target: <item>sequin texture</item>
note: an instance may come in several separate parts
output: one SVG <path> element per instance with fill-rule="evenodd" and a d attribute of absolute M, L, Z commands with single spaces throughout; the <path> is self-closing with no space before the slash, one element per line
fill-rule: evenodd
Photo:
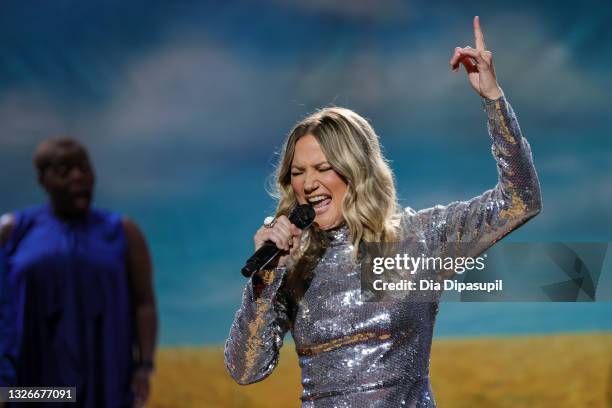
<path fill-rule="evenodd" d="M 429 379 L 429 360 L 434 324 L 439 302 L 363 302 L 360 296 L 360 267 L 353 261 L 348 228 L 344 226 L 331 232 L 331 243 L 316 267 L 308 289 L 292 314 L 283 295 L 286 271 L 283 267 L 264 272 L 267 278 L 261 290 L 255 290 L 253 278 L 246 284 L 240 309 L 236 313 L 225 347 L 225 364 L 230 375 L 241 385 L 263 380 L 274 369 L 285 334 L 291 329 L 302 372 L 302 408 L 343 407 L 359 408 L 436 407 Z M 523 138 L 515 114 L 503 95 L 499 100 L 482 100 L 488 119 L 488 131 L 493 143 L 492 152 L 497 164 L 499 182 L 494 188 L 468 201 L 460 201 L 419 211 L 406 208 L 402 215 L 403 244 L 406 251 L 417 255 L 442 256 L 447 253 L 450 244 L 460 242 L 465 251 L 464 256 L 476 256 L 541 211 L 540 189 L 528 142 Z"/>

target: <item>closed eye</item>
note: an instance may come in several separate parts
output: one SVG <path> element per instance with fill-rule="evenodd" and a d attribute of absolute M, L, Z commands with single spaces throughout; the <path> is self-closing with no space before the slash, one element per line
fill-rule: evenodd
<path fill-rule="evenodd" d="M 318 168 L 317 170 L 320 172 L 325 172 L 329 171 L 333 169 L 332 167 L 327 167 L 323 168 Z M 303 174 L 303 171 L 293 171 L 289 174 L 291 174 L 291 176 L 297 176 Z"/>

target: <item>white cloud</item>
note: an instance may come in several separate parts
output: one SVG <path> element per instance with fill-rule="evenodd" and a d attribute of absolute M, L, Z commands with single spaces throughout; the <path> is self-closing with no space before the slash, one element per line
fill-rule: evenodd
<path fill-rule="evenodd" d="M 353 19 L 373 21 L 382 21 L 386 22 L 400 19 L 414 14 L 416 7 L 411 5 L 411 2 L 399 0 L 380 0 L 376 1 L 366 0 L 353 0 L 349 1 L 341 0 L 311 0 L 307 1 L 293 0 L 268 0 L 272 4 L 289 7 L 306 12 L 327 15 L 349 19 Z"/>
<path fill-rule="evenodd" d="M 176 32 L 146 56 L 139 55 L 118 78 L 110 102 L 95 109 L 67 111 L 53 101 L 27 89 L 15 89 L 0 100 L 0 135 L 3 146 L 14 145 L 30 149 L 36 141 L 53 134 L 68 133 L 81 138 L 104 158 L 114 155 L 118 160 L 137 167 L 136 150 L 146 162 L 171 158 L 179 169 L 184 163 L 172 153 L 176 146 L 190 146 L 203 152 L 230 158 L 235 151 L 261 150 L 263 146 L 279 146 L 292 124 L 306 113 L 320 106 L 333 103 L 354 108 L 367 117 L 376 117 L 375 129 L 385 124 L 387 131 L 403 134 L 418 126 L 449 128 L 448 121 L 460 119 L 467 108 L 469 85 L 464 73 L 453 74 L 447 65 L 453 46 L 461 44 L 461 38 L 471 37 L 469 21 L 466 27 L 450 26 L 434 37 L 410 41 L 393 52 L 379 48 L 375 43 L 357 44 L 352 48 L 332 43 L 316 58 L 269 62 L 256 53 L 242 53 L 204 38 L 201 32 Z M 500 81 L 512 101 L 520 101 L 520 112 L 557 115 L 562 119 L 576 118 L 583 110 L 608 112 L 600 79 L 589 77 L 574 60 L 570 48 L 546 32 L 546 26 L 526 15 L 515 13 L 486 20 L 485 33 L 495 55 Z M 112 165 L 105 169 L 121 180 L 123 188 L 113 183 L 118 193 L 152 191 L 176 186 L 176 174 L 165 181 L 157 175 L 131 171 Z M 368 8 L 363 2 L 329 3 L 316 2 L 304 7 L 329 7 L 338 11 L 357 15 Z M 200 167 L 206 170 L 207 162 L 203 160 Z M 343 48 L 339 58 L 337 46 Z M 473 105 L 479 104 L 474 94 Z"/>
<path fill-rule="evenodd" d="M 108 105 L 90 113 L 76 112 L 64 118 L 55 107 L 54 102 L 17 89 L 0 102 L 0 125 L 4 142 L 26 139 L 35 135 L 71 131 L 90 136 L 92 141 L 111 139 L 141 144 L 179 142 L 185 138 L 211 146 L 227 146 L 229 135 L 236 142 L 257 143 L 252 138 L 254 132 L 265 133 L 267 128 L 279 129 L 292 121 L 278 116 L 303 113 L 321 104 L 338 103 L 358 106 L 366 114 L 377 110 L 400 117 L 411 111 L 457 111 L 457 101 L 464 100 L 469 88 L 465 74 L 451 74 L 448 64 L 452 48 L 461 42 L 448 37 L 457 35 L 453 25 L 436 37 L 410 42 L 393 53 L 362 44 L 343 50 L 343 57 L 338 59 L 334 43 L 322 51 L 319 59 L 307 61 L 293 59 L 274 63 L 235 52 L 202 38 L 202 33 L 175 33 L 150 54 L 136 58 L 114 85 L 114 94 Z M 584 107 L 604 109 L 601 83 L 580 71 L 581 65 L 575 63 L 567 46 L 549 35 L 538 21 L 518 13 L 496 17 L 486 22 L 487 37 L 495 53 L 501 83 L 511 98 L 520 98 L 522 108 L 572 115 Z M 311 7 L 331 7 L 340 10 L 393 9 L 395 1 L 374 7 L 363 2 L 332 2 L 309 3 Z M 465 25 L 463 37 L 470 33 L 470 24 Z M 270 140 L 283 135 L 270 135 Z"/>
<path fill-rule="evenodd" d="M 498 67 L 499 80 L 502 85 L 507 84 L 510 96 L 516 95 L 529 105 L 529 109 L 536 109 L 544 113 L 554 113 L 560 115 L 579 115 L 583 112 L 601 109 L 605 112 L 609 111 L 608 105 L 603 105 L 607 98 L 602 90 L 609 88 L 611 78 L 596 78 L 589 71 L 589 65 L 581 62 L 573 54 L 570 45 L 561 38 L 553 36 L 546 26 L 546 22 L 535 18 L 528 14 L 520 13 L 508 14 L 498 15 L 487 24 L 485 35 L 495 41 L 487 41 L 487 45 L 493 50 Z"/>
<path fill-rule="evenodd" d="M 4 148 L 12 147 L 29 146 L 34 142 L 42 140 L 50 136 L 68 133 L 73 126 L 55 108 L 51 101 L 29 90 L 15 90 L 3 96 L 0 102 L 0 142 Z"/>
<path fill-rule="evenodd" d="M 225 51 L 210 44 L 179 41 L 165 46 L 145 58 L 135 61 L 118 85 L 116 94 L 110 105 L 101 115 L 102 122 L 106 125 L 105 133 L 116 138 L 136 138 L 142 143 L 158 142 L 162 139 L 171 143 L 187 133 L 209 143 L 227 143 L 224 139 L 218 140 L 215 133 L 224 131 L 229 117 L 239 123 L 249 118 L 253 109 L 248 109 L 248 95 L 258 76 L 257 67 L 243 67 Z M 234 106 L 238 102 L 243 106 Z"/>

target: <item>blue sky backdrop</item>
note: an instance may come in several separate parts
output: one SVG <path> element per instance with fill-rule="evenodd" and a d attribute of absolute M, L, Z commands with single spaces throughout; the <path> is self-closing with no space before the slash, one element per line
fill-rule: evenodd
<path fill-rule="evenodd" d="M 6 212 L 46 200 L 35 182 L 30 156 L 39 141 L 51 135 L 72 135 L 88 145 L 98 173 L 96 205 L 125 213 L 138 222 L 147 235 L 154 258 L 163 344 L 219 343 L 225 338 L 245 282 L 238 271 L 252 250 L 252 235 L 275 205 L 264 189 L 283 139 L 296 121 L 315 109 L 332 104 L 349 107 L 371 120 L 395 172 L 401 204 L 418 209 L 474 196 L 494 186 L 497 177 L 479 97 L 470 89 L 465 73 L 451 73 L 448 62 L 455 46 L 473 45 L 472 16 L 480 15 L 488 48 L 493 51 L 499 82 L 517 113 L 525 136 L 530 141 L 542 186 L 545 207 L 540 216 L 507 238 L 518 241 L 611 241 L 612 229 L 612 153 L 611 126 L 612 4 L 586 0 L 564 9 L 557 1 L 469 2 L 438 1 L 292 0 L 240 1 L 16 1 L 0 3 L 0 211 Z M 440 336 L 519 332 L 612 329 L 610 304 L 455 304 L 443 304 L 436 331 Z"/>

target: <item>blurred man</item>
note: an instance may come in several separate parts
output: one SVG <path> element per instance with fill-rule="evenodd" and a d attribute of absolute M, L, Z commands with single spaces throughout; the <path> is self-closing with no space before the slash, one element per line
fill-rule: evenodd
<path fill-rule="evenodd" d="M 39 183 L 48 195 L 48 203 L 2 216 L 0 223 L 0 243 L 5 260 L 0 281 L 0 342 L 0 386 L 75 386 L 77 402 L 68 406 L 91 407 L 124 407 L 144 405 L 148 397 L 157 332 L 157 316 L 152 281 L 152 265 L 145 238 L 136 224 L 116 213 L 91 207 L 96 176 L 86 149 L 78 141 L 68 138 L 54 138 L 43 141 L 36 150 L 34 160 Z"/>

